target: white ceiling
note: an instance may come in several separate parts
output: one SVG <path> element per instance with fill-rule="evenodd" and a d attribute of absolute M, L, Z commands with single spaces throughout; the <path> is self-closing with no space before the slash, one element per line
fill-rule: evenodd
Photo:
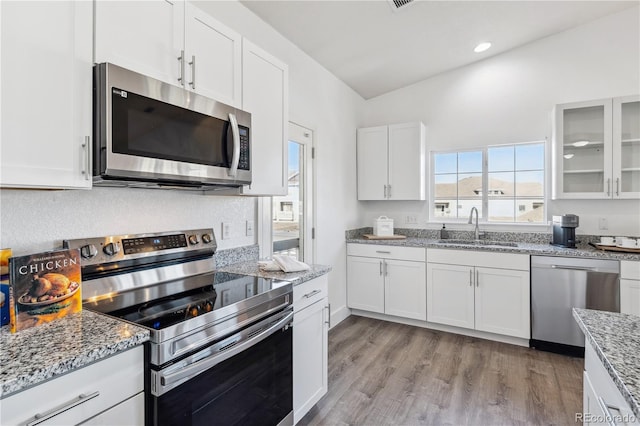
<path fill-rule="evenodd" d="M 397 11 L 392 10 L 388 0 L 332 1 L 296 0 L 281 1 L 267 0 L 240 0 L 243 4 L 325 67 L 366 99 L 374 97 L 425 79 L 431 76 L 466 65 L 599 18 L 640 4 L 640 0 L 628 1 L 445 1 L 417 0 Z M 472 50 L 481 41 L 490 41 L 494 45 L 488 51 L 478 54 Z"/>

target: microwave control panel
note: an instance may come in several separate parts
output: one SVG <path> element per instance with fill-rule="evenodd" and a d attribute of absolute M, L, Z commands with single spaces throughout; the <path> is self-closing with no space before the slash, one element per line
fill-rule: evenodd
<path fill-rule="evenodd" d="M 240 148 L 240 153 L 239 160 L 238 169 L 246 170 L 250 170 L 249 140 L 249 129 L 243 126 L 239 126 Z"/>

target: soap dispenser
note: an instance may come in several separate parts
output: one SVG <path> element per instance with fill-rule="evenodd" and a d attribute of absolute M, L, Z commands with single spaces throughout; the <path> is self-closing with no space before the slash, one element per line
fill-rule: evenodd
<path fill-rule="evenodd" d="M 448 237 L 448 232 L 445 225 L 444 223 L 440 231 L 439 232 L 439 238 L 442 239 L 447 239 Z"/>

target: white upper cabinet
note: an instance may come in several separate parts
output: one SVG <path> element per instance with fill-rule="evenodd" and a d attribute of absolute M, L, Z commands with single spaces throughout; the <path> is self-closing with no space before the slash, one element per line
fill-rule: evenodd
<path fill-rule="evenodd" d="M 241 107 L 241 79 L 242 37 L 188 2 L 186 6 L 185 31 L 185 39 L 184 43 L 186 67 L 185 76 L 187 88 L 206 96 L 236 107 Z"/>
<path fill-rule="evenodd" d="M 585 102 L 557 105 L 554 112 L 553 199 L 567 199 L 640 198 L 640 96 L 631 96 L 622 98 L 611 98 Z"/>
<path fill-rule="evenodd" d="M 4 2 L 0 3 L 2 33 L 1 37 L 0 132 L 0 186 L 20 188 L 90 188 L 92 183 L 90 154 L 92 129 L 92 3 L 67 1 L 49 2 Z"/>
<path fill-rule="evenodd" d="M 425 135 L 425 126 L 419 122 L 357 129 L 357 160 L 358 200 L 425 200 L 426 195 L 425 158 L 426 154 Z"/>
<path fill-rule="evenodd" d="M 100 0 L 95 2 L 95 48 L 94 59 L 96 63 L 109 62 L 171 84 L 180 84 L 180 54 L 184 47 L 184 2 L 180 0 L 174 1 L 155 0 L 149 1 L 114 1 Z"/>
<path fill-rule="evenodd" d="M 241 36 L 191 4 L 180 1 L 153 0 L 141 2 L 97 1 L 95 24 L 95 63 L 109 62 L 187 89 L 236 107 L 241 107 L 241 58 L 242 40 Z"/>
<path fill-rule="evenodd" d="M 612 178 L 613 186 L 613 197 L 618 198 L 640 198 L 640 96 L 630 96 L 626 97 L 613 99 L 613 174 Z"/>
<path fill-rule="evenodd" d="M 288 191 L 288 89 L 288 66 L 284 63 L 244 38 L 242 53 L 242 109 L 252 114 L 251 138 L 251 158 L 252 184 L 242 188 L 241 193 L 248 195 L 286 195 Z"/>

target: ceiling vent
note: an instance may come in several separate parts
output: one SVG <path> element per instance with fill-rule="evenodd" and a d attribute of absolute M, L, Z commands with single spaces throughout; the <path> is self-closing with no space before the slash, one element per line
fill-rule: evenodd
<path fill-rule="evenodd" d="M 389 3 L 393 11 L 396 12 L 400 10 L 405 8 L 415 1 L 416 0 L 388 0 Z"/>

